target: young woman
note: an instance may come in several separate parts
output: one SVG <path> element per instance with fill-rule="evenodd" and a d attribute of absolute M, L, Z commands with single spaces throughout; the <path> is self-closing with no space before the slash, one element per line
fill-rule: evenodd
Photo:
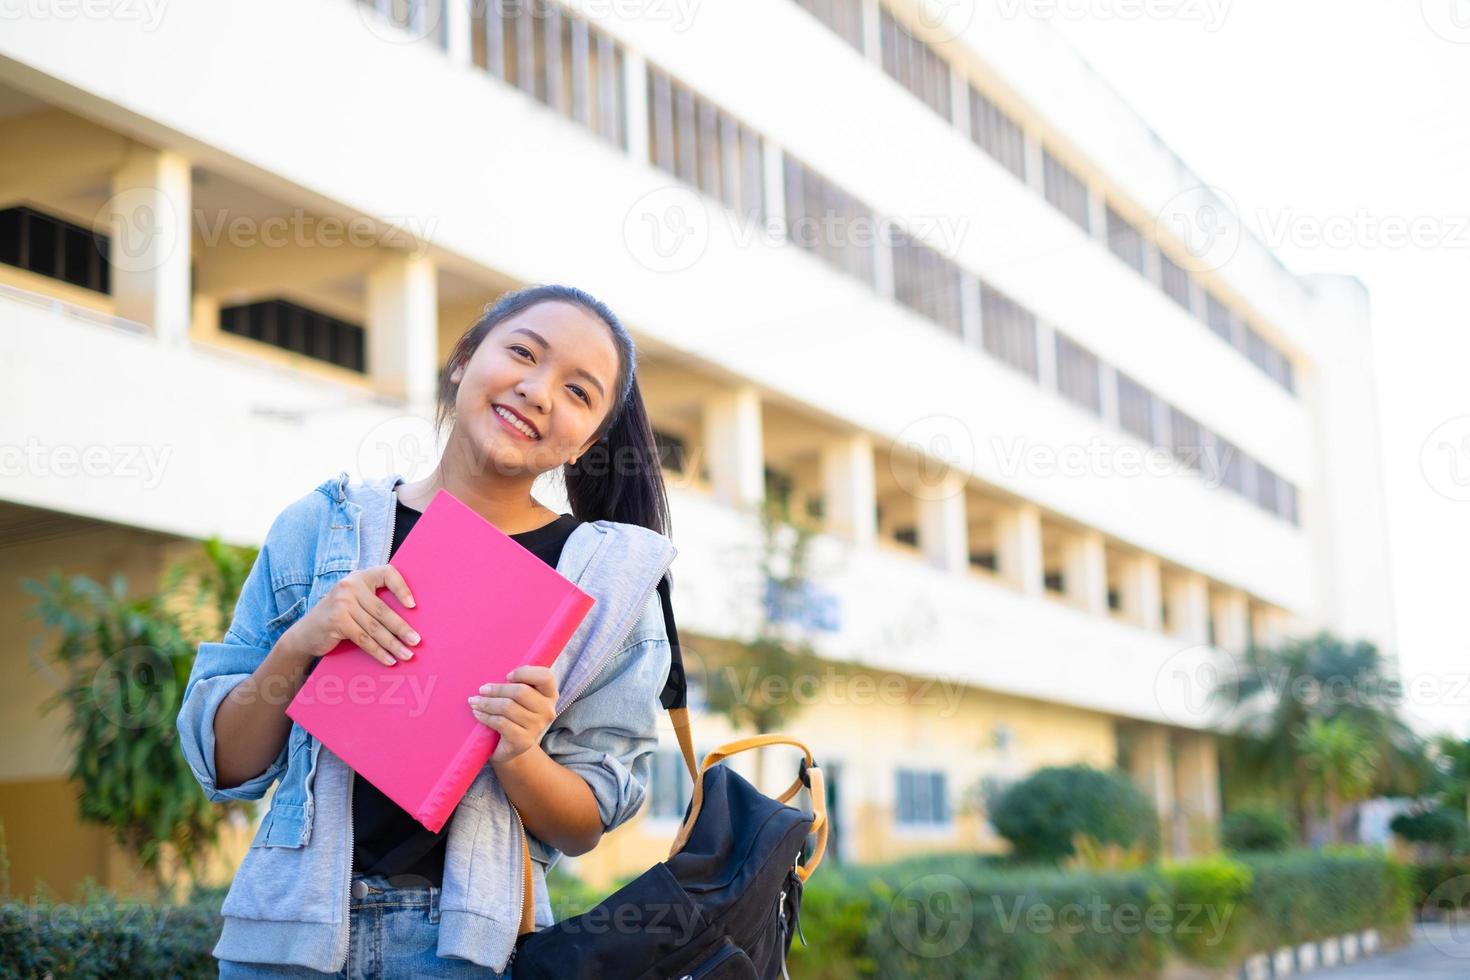
<path fill-rule="evenodd" d="M 279 779 L 269 809 L 223 903 L 223 933 L 214 951 L 222 976 L 509 976 L 517 934 L 553 922 L 543 873 L 562 854 L 582 854 L 638 810 L 645 796 L 661 692 L 670 670 L 665 573 L 674 556 L 659 462 L 636 378 L 636 348 L 608 307 L 577 288 L 553 285 L 528 288 L 502 297 L 458 340 L 441 377 L 437 423 L 454 422 L 438 466 L 423 480 L 326 481 L 282 512 L 269 531 L 223 642 L 201 644 L 177 721 L 183 751 L 210 800 L 259 799 Z M 446 489 L 598 600 L 551 668 L 526 667 L 487 681 L 465 709 L 502 737 L 442 832 L 432 834 L 283 713 L 317 660 L 346 638 L 389 666 L 409 661 L 420 638 L 376 594 L 383 587 L 411 608 L 410 586 L 387 562 L 438 489 Z M 533 480 L 551 469 L 563 472 L 572 514 L 557 514 L 531 497 Z M 526 843 L 533 857 L 530 895 L 523 874 Z"/>

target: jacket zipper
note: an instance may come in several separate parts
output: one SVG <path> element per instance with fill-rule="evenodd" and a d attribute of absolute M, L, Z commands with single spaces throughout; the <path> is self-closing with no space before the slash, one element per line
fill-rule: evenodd
<path fill-rule="evenodd" d="M 344 968 L 350 953 L 350 906 L 352 873 L 355 860 L 355 803 L 354 799 L 355 771 L 348 767 L 347 796 L 349 803 L 348 839 L 347 858 L 348 869 L 344 886 L 343 922 L 341 943 L 342 953 L 337 966 L 338 971 Z M 390 555 L 393 537 L 396 530 L 396 484 L 389 488 L 390 504 L 390 521 L 380 564 L 387 564 Z M 361 518 L 359 518 L 358 534 L 361 539 Z"/>
<path fill-rule="evenodd" d="M 642 615 L 634 615 L 613 647 L 614 653 L 605 658 L 603 663 L 595 673 L 577 688 L 575 694 L 567 698 L 565 707 L 556 713 L 552 721 L 572 705 L 575 699 L 606 671 L 608 665 L 621 649 L 623 642 L 637 624 Z M 520 895 L 517 907 L 519 911 L 518 924 L 524 916 L 526 902 L 532 898 L 525 891 L 521 867 L 513 869 L 513 875 L 518 883 L 517 889 Z M 528 837 L 528 833 L 518 809 L 507 793 L 506 798 L 514 813 L 522 834 Z M 509 970 L 519 947 L 518 941 L 513 947 L 504 969 L 497 971 L 503 973 Z M 666 561 L 661 564 L 653 591 L 657 590 L 657 586 L 671 562 Z"/>

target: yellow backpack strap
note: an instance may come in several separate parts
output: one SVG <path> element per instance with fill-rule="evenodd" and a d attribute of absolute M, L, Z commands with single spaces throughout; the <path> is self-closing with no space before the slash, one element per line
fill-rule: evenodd
<path fill-rule="evenodd" d="M 529 845 L 529 839 L 523 828 L 523 902 L 518 934 L 526 934 L 535 931 L 534 921 L 535 917 L 535 903 L 533 891 L 533 877 L 532 860 Z"/>
<path fill-rule="evenodd" d="M 804 755 L 804 775 L 810 784 L 813 812 L 812 832 L 817 833 L 817 842 L 805 865 L 799 866 L 797 872 L 804 882 L 819 864 L 825 850 L 828 834 L 824 782 L 821 772 L 805 744 L 793 738 L 780 734 L 765 734 L 733 740 L 708 753 L 694 776 L 693 792 L 688 815 L 677 833 L 668 855 L 670 859 L 686 845 L 699 815 L 703 800 L 702 774 L 712 766 L 737 753 L 773 744 L 785 744 L 800 748 Z M 798 776 L 794 783 L 777 800 L 783 803 L 796 794 L 804 783 L 803 776 Z"/>

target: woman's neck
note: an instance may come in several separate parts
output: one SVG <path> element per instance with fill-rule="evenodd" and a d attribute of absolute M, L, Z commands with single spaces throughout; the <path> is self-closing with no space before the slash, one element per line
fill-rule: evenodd
<path fill-rule="evenodd" d="M 531 496 L 528 485 L 517 483 L 498 483 L 481 479 L 469 479 L 438 467 L 422 480 L 404 483 L 397 488 L 398 499 L 408 506 L 423 511 L 440 488 L 446 490 L 485 519 L 506 534 L 517 534 L 543 527 L 558 516 L 557 512 L 543 506 Z"/>

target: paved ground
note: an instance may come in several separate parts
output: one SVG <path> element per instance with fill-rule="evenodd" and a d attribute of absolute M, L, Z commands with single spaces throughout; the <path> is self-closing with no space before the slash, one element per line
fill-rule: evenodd
<path fill-rule="evenodd" d="M 1357 962 L 1350 966 L 1314 971 L 1302 976 L 1320 980 L 1402 980 L 1406 978 L 1428 978 L 1432 980 L 1447 980 L 1451 978 L 1470 978 L 1470 922 L 1457 925 L 1427 924 L 1414 926 L 1414 942 L 1405 948 Z"/>

